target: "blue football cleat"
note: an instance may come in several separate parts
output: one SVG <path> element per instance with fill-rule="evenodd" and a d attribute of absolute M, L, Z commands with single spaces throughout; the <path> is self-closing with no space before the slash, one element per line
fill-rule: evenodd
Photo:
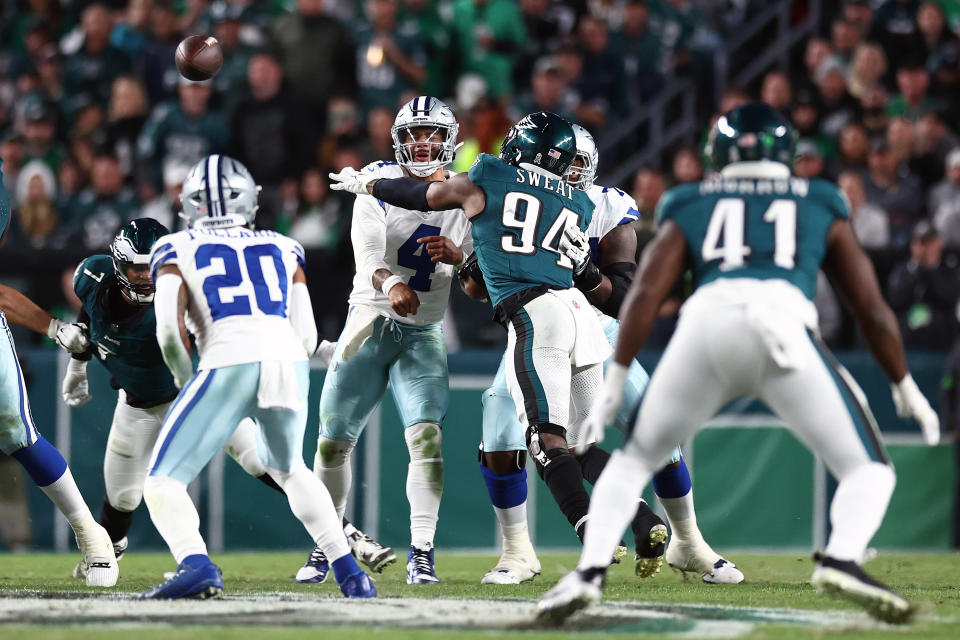
<path fill-rule="evenodd" d="M 372 580 L 365 572 L 361 571 L 347 577 L 339 586 L 342 593 L 349 598 L 372 598 L 378 596 Z"/>
<path fill-rule="evenodd" d="M 209 557 L 199 554 L 186 557 L 180 564 L 176 573 L 162 584 L 140 594 L 139 599 L 170 599 L 193 598 L 199 599 L 216 598 L 221 596 L 224 588 L 220 569 L 210 561 Z"/>
<path fill-rule="evenodd" d="M 410 546 L 408 554 L 407 569 L 407 584 L 439 584 L 440 581 L 435 572 L 434 565 L 434 551 L 432 547 L 428 550 L 418 548 L 414 546 Z"/>
<path fill-rule="evenodd" d="M 318 544 L 311 553 L 308 559 L 302 567 L 298 570 L 295 580 L 299 583 L 322 583 L 327 579 L 330 569 L 329 561 Z"/>

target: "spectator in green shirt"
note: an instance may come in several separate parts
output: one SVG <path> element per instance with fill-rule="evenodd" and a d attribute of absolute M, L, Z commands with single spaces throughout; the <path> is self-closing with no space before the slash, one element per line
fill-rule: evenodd
<path fill-rule="evenodd" d="M 117 76 L 131 72 L 131 62 L 125 53 L 109 44 L 109 39 L 113 21 L 111 14 L 105 6 L 100 4 L 92 4 L 85 9 L 82 16 L 83 43 L 78 51 L 66 57 L 64 69 L 64 90 L 68 96 L 74 96 L 83 92 L 91 93 L 98 101 L 105 104 L 109 100 L 113 81 Z"/>
<path fill-rule="evenodd" d="M 902 117 L 912 121 L 920 120 L 933 106 L 932 101 L 927 94 L 929 86 L 929 75 L 920 58 L 916 56 L 909 56 L 901 64 L 896 74 L 896 81 L 900 94 L 894 97 L 888 102 L 887 111 L 890 117 Z"/>
<path fill-rule="evenodd" d="M 368 0 L 366 7 L 366 19 L 357 26 L 354 37 L 354 42 L 357 58 L 357 81 L 361 109 L 365 115 L 377 106 L 396 111 L 406 91 L 418 91 L 426 79 L 426 58 L 415 23 L 407 23 L 401 28 L 397 24 L 398 0 Z"/>
<path fill-rule="evenodd" d="M 517 4 L 512 0 L 456 0 L 453 6 L 453 27 L 456 38 L 460 71 L 477 73 L 483 77 L 492 96 L 502 99 L 514 93 L 512 78 L 515 54 L 526 39 L 523 27 L 524 23 Z"/>

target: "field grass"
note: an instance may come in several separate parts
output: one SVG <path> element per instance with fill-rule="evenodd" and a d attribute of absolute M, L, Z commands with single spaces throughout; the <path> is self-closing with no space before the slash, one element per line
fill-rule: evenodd
<path fill-rule="evenodd" d="M 52 554 L 0 555 L 0 635 L 4 638 L 104 638 L 135 637 L 140 640 L 200 637 L 206 639 L 253 637 L 260 639 L 322 637 L 398 640 L 453 638 L 459 640 L 519 636 L 526 640 L 576 637 L 613 640 L 680 634 L 684 637 L 719 637 L 691 627 L 697 621 L 741 621 L 741 628 L 726 631 L 736 637 L 768 639 L 872 637 L 941 639 L 960 638 L 960 554 L 886 554 L 869 564 L 867 570 L 920 604 L 920 614 L 910 626 L 897 628 L 873 624 L 860 614 L 833 614 L 835 610 L 855 611 L 850 604 L 821 597 L 807 583 L 812 566 L 809 557 L 796 555 L 733 555 L 734 559 L 748 577 L 746 584 L 731 586 L 704 585 L 698 581 L 687 581 L 669 569 L 649 581 L 635 579 L 630 563 L 613 567 L 609 576 L 604 600 L 650 603 L 641 608 L 652 616 L 641 621 L 603 617 L 621 610 L 611 604 L 598 609 L 597 618 L 588 617 L 569 628 L 546 631 L 517 631 L 491 630 L 477 630 L 475 624 L 465 624 L 455 618 L 416 629 L 379 625 L 376 619 L 357 626 L 326 626 L 321 629 L 281 616 L 268 622 L 246 618 L 242 624 L 179 625 L 174 614 L 161 625 L 132 614 L 120 624 L 83 623 L 83 614 L 63 625 L 62 619 L 41 624 L 20 624 L 7 610 L 14 599 L 95 593 L 135 594 L 162 580 L 162 572 L 175 568 L 168 554 L 131 553 L 121 561 L 121 581 L 113 590 L 92 590 L 68 576 L 77 557 Z M 436 570 L 444 583 L 438 586 L 406 586 L 402 564 L 392 566 L 375 579 L 381 596 L 424 599 L 418 602 L 402 601 L 403 606 L 431 607 L 430 598 L 502 599 L 503 614 L 530 606 L 518 599 L 536 599 L 576 563 L 574 555 L 541 555 L 544 572 L 535 582 L 517 586 L 479 585 L 479 578 L 495 563 L 495 557 L 438 553 Z M 306 554 L 274 553 L 230 553 L 213 557 L 223 571 L 227 597 L 242 594 L 294 594 L 288 598 L 323 596 L 328 606 L 345 607 L 333 579 L 322 585 L 297 585 L 292 578 Z M 777 624 L 780 614 L 786 615 L 790 624 Z M 783 612 L 754 611 L 750 608 L 790 610 Z M 822 627 L 817 618 L 832 619 Z M 125 602 L 123 606 L 136 607 L 137 603 Z"/>

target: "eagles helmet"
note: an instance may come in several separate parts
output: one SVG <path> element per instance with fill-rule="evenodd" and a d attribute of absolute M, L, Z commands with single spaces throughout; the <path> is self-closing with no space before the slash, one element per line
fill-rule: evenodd
<path fill-rule="evenodd" d="M 750 103 L 734 109 L 719 118 L 710 135 L 705 151 L 710 160 L 712 170 L 718 171 L 727 165 L 735 162 L 766 161 L 778 162 L 788 166 L 792 165 L 796 135 L 792 127 L 775 110 L 765 103 Z"/>
<path fill-rule="evenodd" d="M 396 161 L 415 176 L 427 177 L 453 161 L 455 156 L 459 126 L 450 108 L 440 100 L 429 96 L 419 96 L 404 105 L 397 114 L 391 133 L 393 139 Z M 433 128 L 428 138 L 429 142 L 418 142 L 413 134 L 413 130 L 419 128 Z M 429 159 L 417 161 L 416 156 L 417 146 L 429 145 Z M 434 133 L 440 135 L 441 141 L 432 141 Z"/>
<path fill-rule="evenodd" d="M 122 295 L 130 302 L 137 305 L 147 305 L 153 302 L 155 287 L 149 275 L 149 259 L 152 248 L 156 241 L 169 233 L 168 229 L 154 219 L 148 218 L 138 218 L 123 226 L 112 241 L 110 248 L 116 277 L 120 285 Z M 142 275 L 137 278 L 137 271 Z"/>
<path fill-rule="evenodd" d="M 568 183 L 575 188 L 585 191 L 592 187 L 595 179 L 599 160 L 597 147 L 593 137 L 583 126 L 571 123 L 575 136 L 577 148 L 575 158 L 583 161 L 580 168 L 572 163 L 565 176 Z"/>
<path fill-rule="evenodd" d="M 510 129 L 502 143 L 499 157 L 508 164 L 540 173 L 546 172 L 560 178 L 564 176 L 574 159 L 577 150 L 575 134 L 570 124 L 560 116 L 550 112 L 542 111 L 526 115 Z"/>
<path fill-rule="evenodd" d="M 215 154 L 208 156 L 193 166 L 183 184 L 180 198 L 183 209 L 179 216 L 185 219 L 191 228 L 222 228 L 236 226 L 251 226 L 258 208 L 257 200 L 261 187 L 257 185 L 247 168 L 237 160 L 224 155 Z"/>

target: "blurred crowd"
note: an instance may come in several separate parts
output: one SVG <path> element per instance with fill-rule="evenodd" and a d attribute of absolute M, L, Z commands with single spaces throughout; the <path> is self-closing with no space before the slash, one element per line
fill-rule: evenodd
<path fill-rule="evenodd" d="M 191 165 L 210 152 L 228 153 L 246 164 L 263 188 L 258 224 L 289 234 L 309 249 L 329 254 L 329 277 L 348 287 L 353 264 L 347 241 L 352 197 L 330 192 L 325 173 L 394 156 L 390 128 L 399 105 L 418 94 L 438 95 L 452 105 L 461 124 L 462 147 L 452 168 L 465 171 L 479 152 L 496 152 L 508 125 L 526 112 L 548 108 L 588 127 L 600 140 L 679 74 L 718 88 L 714 116 L 751 99 L 762 99 L 783 113 L 800 133 L 795 168 L 798 175 L 836 180 L 851 201 L 855 231 L 866 248 L 910 257 L 878 269 L 912 348 L 946 348 L 960 331 L 955 312 L 960 291 L 955 253 L 960 243 L 960 0 L 844 0 L 820 3 L 824 13 L 820 34 L 797 46 L 792 68 L 772 68 L 755 86 L 730 87 L 713 76 L 726 39 L 751 15 L 768 4 L 757 0 L 211 0 L 0 0 L 0 159 L 14 214 L 8 245 L 41 249 L 103 250 L 120 224 L 143 214 L 178 229 L 179 189 Z M 662 165 L 643 168 L 625 185 L 646 218 L 638 233 L 648 238 L 658 197 L 671 185 L 701 179 L 707 167 L 700 146 L 675 149 Z M 184 35 L 214 34 L 224 50 L 224 66 L 212 81 L 190 82 L 176 72 L 173 52 Z M 851 346 L 856 340 L 827 290 L 820 299 L 827 337 L 836 345 Z M 662 311 L 666 319 L 673 317 L 684 293 L 680 289 Z M 791 6 L 791 22 L 809 8 L 799 0 Z"/>

